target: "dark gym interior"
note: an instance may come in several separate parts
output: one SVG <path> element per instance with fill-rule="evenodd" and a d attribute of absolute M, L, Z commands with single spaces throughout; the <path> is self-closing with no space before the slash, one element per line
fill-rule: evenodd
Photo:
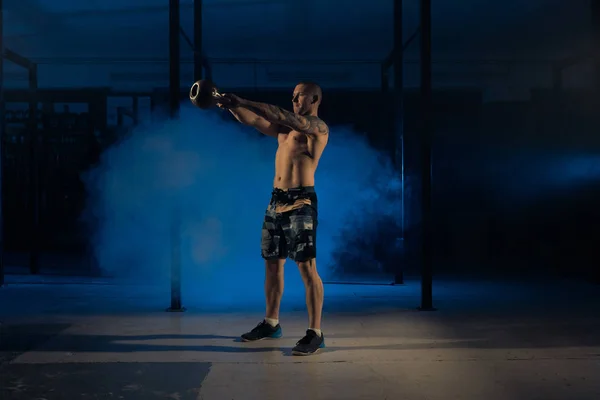
<path fill-rule="evenodd" d="M 441 0 L 396 0 L 333 2 L 278 0 L 157 0 L 92 3 L 40 0 L 0 0 L 0 399 L 9 399 L 302 399 L 570 399 L 600 399 L 600 269 L 597 249 L 600 238 L 600 0 L 474 1 L 448 4 Z M 322 354 L 299 359 L 291 354 L 297 335 L 306 329 L 305 288 L 292 261 L 287 261 L 280 317 L 287 334 L 280 340 L 241 344 L 239 334 L 264 316 L 264 267 L 260 255 L 261 218 L 270 197 L 276 142 L 240 124 L 222 108 L 200 109 L 190 103 L 190 86 L 201 79 L 215 83 L 218 91 L 291 110 L 293 86 L 306 80 L 320 83 L 324 96 L 319 115 L 329 126 L 329 141 L 315 176 L 320 208 L 317 264 L 324 284 L 323 332 L 328 342 Z"/>

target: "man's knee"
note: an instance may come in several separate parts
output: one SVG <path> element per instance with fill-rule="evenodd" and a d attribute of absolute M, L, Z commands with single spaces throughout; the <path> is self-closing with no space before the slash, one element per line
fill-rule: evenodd
<path fill-rule="evenodd" d="M 283 268 L 285 263 L 285 259 L 269 259 L 265 260 L 266 269 L 266 273 L 271 276 L 278 276 L 283 274 Z"/>
<path fill-rule="evenodd" d="M 316 262 L 315 257 L 307 260 L 296 261 L 301 275 L 303 279 L 307 284 L 319 278 L 319 276 L 316 267 Z"/>

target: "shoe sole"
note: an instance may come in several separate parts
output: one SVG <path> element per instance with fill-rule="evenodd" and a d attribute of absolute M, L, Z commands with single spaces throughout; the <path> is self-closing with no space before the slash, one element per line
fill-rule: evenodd
<path fill-rule="evenodd" d="M 318 348 L 317 350 L 311 353 L 305 353 L 296 351 L 292 351 L 292 355 L 297 356 L 309 356 L 317 354 L 321 352 L 322 348 Z"/>
<path fill-rule="evenodd" d="M 274 340 L 282 338 L 280 337 L 265 337 L 263 338 L 251 340 L 243 338 L 241 338 L 241 341 L 244 342 L 255 342 L 263 340 Z"/>

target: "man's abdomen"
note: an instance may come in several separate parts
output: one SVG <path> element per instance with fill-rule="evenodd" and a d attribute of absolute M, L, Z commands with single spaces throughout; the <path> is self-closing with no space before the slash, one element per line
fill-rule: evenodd
<path fill-rule="evenodd" d="M 286 165 L 276 165 L 275 176 L 273 186 L 277 188 L 282 188 L 282 189 L 298 187 L 314 186 L 315 165 L 310 160 L 294 160 Z"/>

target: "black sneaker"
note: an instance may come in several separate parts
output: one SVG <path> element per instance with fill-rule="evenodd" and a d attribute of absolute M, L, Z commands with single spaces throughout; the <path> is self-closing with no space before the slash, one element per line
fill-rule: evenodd
<path fill-rule="evenodd" d="M 253 329 L 249 332 L 241 335 L 242 341 L 246 342 L 253 341 L 262 340 L 266 338 L 274 339 L 282 337 L 282 330 L 280 324 L 275 327 L 273 327 L 268 323 L 264 320 Z"/>
<path fill-rule="evenodd" d="M 305 356 L 314 354 L 318 352 L 325 347 L 324 335 L 318 336 L 316 332 L 310 329 L 306 331 L 306 335 L 299 341 L 297 343 L 292 352 L 293 355 L 301 356 Z"/>

